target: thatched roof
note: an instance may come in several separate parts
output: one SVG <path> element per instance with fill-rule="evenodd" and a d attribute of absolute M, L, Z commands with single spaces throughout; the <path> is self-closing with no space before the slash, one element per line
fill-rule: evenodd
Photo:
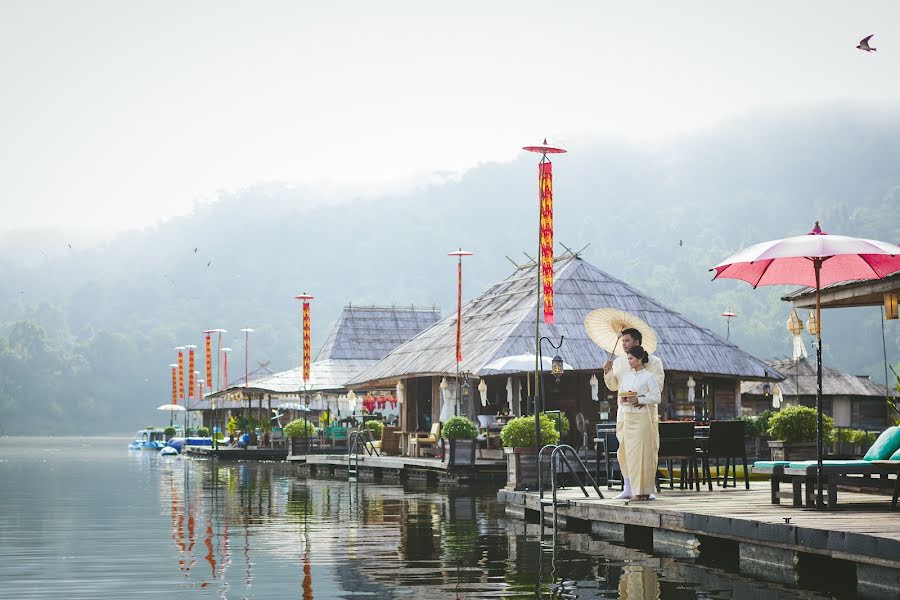
<path fill-rule="evenodd" d="M 376 306 L 364 307 L 348 305 L 344 308 L 338 321 L 332 329 L 315 359 L 317 361 L 328 359 L 347 360 L 380 360 L 396 347 L 436 323 L 440 318 L 440 311 L 435 307 L 428 308 L 406 307 L 380 307 Z"/>
<path fill-rule="evenodd" d="M 555 325 L 541 324 L 541 333 L 557 341 L 562 334 L 566 339 L 559 354 L 577 370 L 598 370 L 609 356 L 591 341 L 583 325 L 586 315 L 596 308 L 613 307 L 635 314 L 655 329 L 659 342 L 656 354 L 662 359 L 667 370 L 733 376 L 745 379 L 764 378 L 768 369 L 769 378 L 779 378 L 771 367 L 707 329 L 695 324 L 576 256 L 568 255 L 556 259 L 555 302 Z M 498 358 L 534 352 L 536 299 L 536 275 L 534 263 L 517 269 L 508 277 L 465 305 L 462 310 L 462 362 L 459 369 L 479 376 L 500 373 L 483 369 L 485 365 Z M 354 388 L 368 383 L 389 381 L 416 375 L 450 375 L 456 372 L 455 352 L 456 317 L 455 312 L 400 346 L 349 382 Z"/>
<path fill-rule="evenodd" d="M 362 371 L 372 366 L 392 349 L 440 320 L 440 313 L 436 308 L 359 306 L 345 306 L 340 317 L 330 332 L 310 369 L 310 377 L 305 386 L 302 377 L 302 366 L 276 373 L 268 373 L 256 378 L 251 377 L 248 386 L 244 386 L 243 377 L 228 388 L 207 396 L 191 408 L 204 409 L 210 407 L 209 396 L 224 396 L 233 392 L 247 392 L 251 394 L 273 394 L 284 398 L 299 397 L 307 392 L 339 392 L 344 390 L 344 384 Z"/>
<path fill-rule="evenodd" d="M 814 360 L 806 359 L 795 360 L 783 359 L 768 362 L 772 368 L 777 370 L 786 378 L 779 383 L 782 393 L 786 398 L 794 395 L 807 396 L 815 396 L 817 389 L 816 364 Z M 823 396 L 885 397 L 886 389 L 884 385 L 875 382 L 866 377 L 855 376 L 836 369 L 823 366 Z M 740 385 L 742 394 L 763 396 L 763 382 L 744 382 Z M 896 395 L 895 391 L 891 389 L 891 396 Z"/>

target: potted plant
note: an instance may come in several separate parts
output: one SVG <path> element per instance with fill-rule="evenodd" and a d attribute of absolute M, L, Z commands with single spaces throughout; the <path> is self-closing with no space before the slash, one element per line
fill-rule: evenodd
<path fill-rule="evenodd" d="M 475 457 L 477 429 L 474 423 L 466 417 L 460 416 L 449 417 L 441 430 L 441 439 L 444 446 L 444 458 L 450 465 L 475 464 Z"/>
<path fill-rule="evenodd" d="M 197 429 L 196 435 L 199 437 L 210 437 L 210 431 L 208 427 L 202 426 Z"/>
<path fill-rule="evenodd" d="M 745 423 L 745 448 L 747 457 L 759 460 L 763 460 L 768 459 L 769 451 L 769 445 L 762 443 L 768 439 L 768 424 L 773 412 L 766 410 L 755 416 L 743 416 L 738 418 Z"/>
<path fill-rule="evenodd" d="M 811 460 L 816 458 L 816 435 L 817 413 L 815 409 L 803 406 L 789 406 L 771 416 L 768 423 L 768 432 L 771 439 L 768 443 L 772 456 L 772 461 Z M 829 439 L 834 425 L 833 419 L 823 414 L 823 443 Z"/>
<path fill-rule="evenodd" d="M 507 459 L 507 490 L 537 489 L 537 461 L 535 445 L 535 423 L 534 416 L 527 416 L 513 419 L 508 422 L 501 431 L 500 437 Z M 541 440 L 541 445 L 556 444 L 559 439 L 559 434 L 552 420 L 546 415 L 542 413 L 539 420 Z M 543 459 L 549 462 L 549 453 L 545 452 L 547 456 Z"/>
<path fill-rule="evenodd" d="M 176 431 L 175 427 L 169 426 L 164 429 L 164 434 L 165 438 L 167 441 L 176 435 Z"/>
<path fill-rule="evenodd" d="M 290 439 L 291 449 L 291 454 L 294 455 L 302 454 L 308 447 L 309 439 L 316 436 L 316 429 L 312 422 L 301 419 L 297 419 L 287 424 L 284 428 L 284 434 L 286 438 Z"/>
<path fill-rule="evenodd" d="M 373 420 L 365 422 L 364 427 L 367 429 L 371 430 L 373 440 L 376 441 L 381 440 L 384 425 L 381 421 Z"/>

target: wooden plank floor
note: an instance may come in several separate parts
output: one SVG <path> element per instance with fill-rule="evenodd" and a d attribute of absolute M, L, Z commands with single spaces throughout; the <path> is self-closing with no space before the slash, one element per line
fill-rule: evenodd
<path fill-rule="evenodd" d="M 420 457 L 390 456 L 377 456 L 359 455 L 359 467 L 368 467 L 398 469 L 403 469 L 412 467 L 446 471 L 449 464 L 440 459 Z M 347 454 L 310 454 L 305 457 L 301 455 L 288 457 L 288 460 L 314 465 L 347 466 Z M 476 459 L 475 468 L 505 468 L 506 460 L 496 460 Z"/>
<path fill-rule="evenodd" d="M 694 491 L 664 488 L 655 501 L 629 503 L 611 498 L 619 491 L 600 487 L 606 498 L 585 498 L 579 488 L 560 490 L 557 499 L 568 500 L 568 506 L 559 506 L 559 516 L 628 526 L 633 525 L 728 539 L 760 545 L 826 555 L 836 558 L 869 563 L 900 569 L 900 511 L 890 511 L 890 496 L 839 490 L 836 510 L 817 510 L 793 507 L 789 498 L 779 505 L 771 504 L 769 482 L 752 482 L 750 491 L 740 482 L 738 488 Z M 500 500 L 532 510 L 541 510 L 537 492 L 512 492 L 501 489 Z"/>

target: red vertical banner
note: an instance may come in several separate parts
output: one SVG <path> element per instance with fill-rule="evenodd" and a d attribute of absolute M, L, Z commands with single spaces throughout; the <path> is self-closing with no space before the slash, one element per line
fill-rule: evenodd
<path fill-rule="evenodd" d="M 184 399 L 184 359 L 183 350 L 178 350 L 178 365 L 177 381 L 178 395 L 177 393 L 179 399 Z"/>
<path fill-rule="evenodd" d="M 206 332 L 205 341 L 205 350 L 206 372 L 206 388 L 211 391 L 212 389 L 212 376 L 211 353 L 211 336 L 210 332 Z"/>
<path fill-rule="evenodd" d="M 195 365 L 195 354 L 194 349 L 192 346 L 189 350 L 188 373 L 188 398 L 193 400 L 195 396 L 195 379 L 194 375 Z"/>
<path fill-rule="evenodd" d="M 311 360 L 311 333 L 310 304 L 308 301 L 304 301 L 303 304 L 303 365 L 303 376 L 304 382 L 308 382 L 310 378 Z"/>
<path fill-rule="evenodd" d="M 461 258 L 458 264 L 458 309 L 456 335 L 456 362 L 460 364 L 462 360 L 461 341 L 461 296 L 462 274 Z"/>
<path fill-rule="evenodd" d="M 553 239 L 553 206 L 552 183 L 552 162 L 546 161 L 539 164 L 540 216 L 540 244 L 541 274 L 543 297 L 543 307 L 544 321 L 549 324 L 554 324 L 554 297 L 553 284 L 554 268 Z"/>
<path fill-rule="evenodd" d="M 172 399 L 171 404 L 177 404 L 177 367 L 172 365 L 172 390 L 171 388 Z"/>

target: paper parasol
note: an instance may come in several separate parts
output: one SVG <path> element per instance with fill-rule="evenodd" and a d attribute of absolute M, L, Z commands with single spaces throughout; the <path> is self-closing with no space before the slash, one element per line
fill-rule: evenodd
<path fill-rule="evenodd" d="M 586 316 L 584 324 L 588 334 L 594 343 L 609 353 L 617 355 L 625 355 L 620 340 L 624 329 L 633 328 L 639 330 L 642 336 L 642 347 L 649 353 L 655 352 L 657 345 L 656 333 L 646 322 L 631 314 L 615 308 L 601 308 L 593 311 Z"/>

